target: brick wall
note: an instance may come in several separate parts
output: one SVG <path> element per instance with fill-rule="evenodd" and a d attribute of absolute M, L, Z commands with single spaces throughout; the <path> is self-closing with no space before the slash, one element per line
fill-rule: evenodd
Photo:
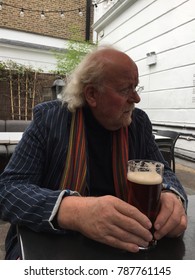
<path fill-rule="evenodd" d="M 86 32 L 86 3 L 91 2 L 87 0 L 16 0 L 7 0 L 3 1 L 2 10 L 0 10 L 0 27 L 53 37 L 64 39 L 81 40 L 85 40 Z M 0 119 L 27 119 L 31 119 L 32 110 L 33 106 L 32 101 L 32 91 L 33 87 L 30 76 L 28 78 L 29 80 L 26 84 L 25 75 L 23 80 L 20 76 L 20 84 L 18 84 L 18 75 L 13 73 L 12 79 L 13 101 L 13 106 L 11 104 L 11 95 L 9 73 L 3 72 L 0 71 Z M 49 100 L 53 98 L 52 96 L 51 87 L 56 78 L 55 75 L 37 73 L 36 82 L 36 94 L 34 102 L 34 105 L 43 101 Z M 90 6 L 91 10 L 90 27 L 92 23 L 93 13 L 93 7 Z M 41 20 L 41 11 L 43 10 L 45 14 L 45 19 Z M 24 17 L 20 17 L 20 11 L 22 7 L 24 11 Z M 64 17 L 60 17 L 60 11 L 64 11 Z M 83 15 L 79 17 L 79 9 L 81 9 Z M 73 34 L 73 30 L 76 30 L 76 38 Z M 68 13 L 69 9 L 74 11 Z M 90 35 L 92 35 L 92 31 L 90 29 Z M 29 107 L 26 112 L 25 107 Z M 12 108 L 14 106 L 14 115 Z M 31 73 L 31 77 L 35 74 Z M 26 104 L 26 98 L 28 99 Z"/>
<path fill-rule="evenodd" d="M 47 0 L 33 0 L 27 1 L 19 0 L 15 1 L 11 0 L 5 0 L 0 13 L 0 27 L 3 27 L 18 30 L 49 36 L 65 39 L 78 39 L 73 37 L 72 36 L 72 29 L 75 28 L 78 30 L 81 37 L 80 39 L 83 40 L 85 39 L 86 25 L 86 0 L 59 0 L 55 1 Z M 20 17 L 19 14 L 21 8 L 25 9 L 24 10 L 24 17 Z M 40 16 L 42 9 L 45 14 L 45 18 L 43 21 Z M 61 10 L 64 11 L 64 16 L 63 18 L 59 15 Z M 83 16 L 79 16 L 79 9 L 81 9 Z M 65 11 L 77 9 L 76 11 L 68 12 Z M 91 5 L 91 12 L 93 9 Z"/>

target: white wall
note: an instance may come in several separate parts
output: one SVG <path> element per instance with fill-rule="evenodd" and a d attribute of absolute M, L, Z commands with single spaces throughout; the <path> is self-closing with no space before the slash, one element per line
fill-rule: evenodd
<path fill-rule="evenodd" d="M 56 59 L 54 55 L 53 50 L 61 49 L 65 49 L 67 43 L 65 40 L 44 36 L 29 33 L 18 31 L 0 28 L 0 61 L 4 61 L 11 60 L 24 65 L 31 66 L 36 69 L 41 69 L 45 72 L 50 72 L 51 70 L 55 70 L 56 66 Z"/>
<path fill-rule="evenodd" d="M 110 43 L 125 52 L 134 59 L 138 66 L 140 75 L 140 84 L 144 86 L 144 93 L 141 95 L 142 99 L 138 106 L 144 109 L 148 114 L 152 122 L 157 125 L 164 125 L 184 133 L 195 134 L 195 0 L 125 0 L 117 3 L 100 18 L 94 24 L 94 30 L 96 31 L 99 44 Z M 147 54 L 152 51 L 156 52 L 157 64 L 150 66 L 147 65 Z M 187 145 L 189 150 L 193 152 L 193 157 L 195 158 L 195 141 L 188 141 Z M 181 146 L 183 147 L 183 141 Z"/>

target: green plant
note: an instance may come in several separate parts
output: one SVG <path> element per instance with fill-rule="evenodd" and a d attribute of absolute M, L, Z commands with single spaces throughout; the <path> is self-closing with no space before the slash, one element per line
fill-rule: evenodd
<path fill-rule="evenodd" d="M 66 48 L 60 53 L 55 51 L 54 55 L 55 55 L 57 62 L 56 71 L 58 74 L 66 76 L 66 75 L 71 73 L 79 63 L 85 55 L 91 51 L 95 46 L 95 45 L 87 41 L 82 41 L 82 37 L 81 34 L 76 26 L 74 26 L 70 28 L 71 39 L 67 42 Z"/>

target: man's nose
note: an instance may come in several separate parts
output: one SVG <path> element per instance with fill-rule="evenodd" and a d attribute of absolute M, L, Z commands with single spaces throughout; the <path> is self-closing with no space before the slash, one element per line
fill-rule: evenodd
<path fill-rule="evenodd" d="M 138 93 L 136 92 L 129 94 L 128 98 L 128 102 L 131 103 L 139 103 L 141 99 Z"/>

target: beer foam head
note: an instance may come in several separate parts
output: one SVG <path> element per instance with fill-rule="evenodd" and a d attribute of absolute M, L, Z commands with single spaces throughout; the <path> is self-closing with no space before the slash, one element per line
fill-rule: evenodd
<path fill-rule="evenodd" d="M 139 184 L 151 185 L 160 184 L 162 183 L 162 177 L 161 175 L 154 171 L 148 172 L 139 172 L 137 171 L 133 172 L 129 171 L 127 175 L 127 179 L 132 182 Z"/>

